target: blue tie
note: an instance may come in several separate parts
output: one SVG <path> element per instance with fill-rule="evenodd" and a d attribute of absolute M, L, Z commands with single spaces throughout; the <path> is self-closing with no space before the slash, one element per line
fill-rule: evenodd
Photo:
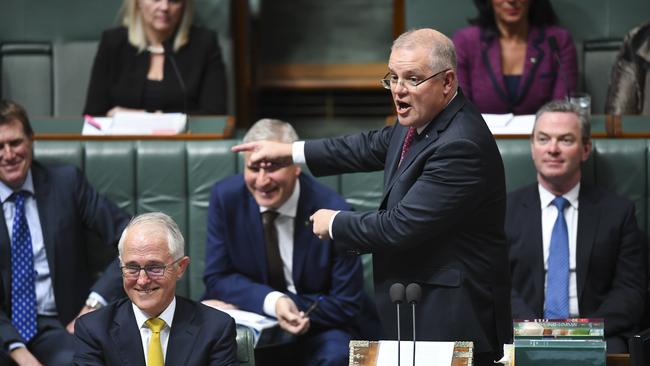
<path fill-rule="evenodd" d="M 33 261 L 32 243 L 28 225 L 25 214 L 25 199 L 28 193 L 24 191 L 15 192 L 15 212 L 13 220 L 11 252 L 12 270 L 12 281 L 11 285 L 12 289 L 11 302 L 12 306 L 11 319 L 12 323 L 26 343 L 33 338 L 37 331 L 36 297 L 35 290 L 35 273 Z"/>
<path fill-rule="evenodd" d="M 547 281 L 544 311 L 544 318 L 549 319 L 565 319 L 569 317 L 569 256 L 568 231 L 564 213 L 565 208 L 570 204 L 564 197 L 558 196 L 551 202 L 557 207 L 558 213 L 557 218 L 553 227 L 550 243 L 550 248 L 548 260 Z"/>

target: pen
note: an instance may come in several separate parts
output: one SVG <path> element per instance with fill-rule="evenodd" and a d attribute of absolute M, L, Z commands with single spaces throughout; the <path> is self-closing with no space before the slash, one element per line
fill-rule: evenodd
<path fill-rule="evenodd" d="M 96 121 L 94 119 L 92 116 L 86 114 L 84 117 L 85 122 L 92 126 L 93 127 L 99 130 L 102 130 L 102 126 Z"/>
<path fill-rule="evenodd" d="M 304 317 L 308 317 L 312 311 L 313 312 L 316 309 L 319 303 L 323 298 L 323 296 L 319 296 L 309 307 L 305 312 L 304 315 Z"/>

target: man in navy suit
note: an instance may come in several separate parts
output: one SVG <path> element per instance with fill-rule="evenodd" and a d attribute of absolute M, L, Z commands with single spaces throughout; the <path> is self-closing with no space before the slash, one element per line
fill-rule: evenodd
<path fill-rule="evenodd" d="M 291 352 L 293 358 L 288 362 L 299 365 L 347 365 L 350 334 L 358 316 L 363 294 L 362 274 L 360 260 L 355 256 L 342 256 L 335 253 L 332 240 L 320 240 L 312 235 L 309 217 L 316 210 L 323 207 L 338 210 L 350 210 L 350 206 L 339 195 L 302 173 L 299 165 L 274 165 L 263 167 L 250 161 L 249 154 L 245 154 L 245 172 L 216 183 L 212 191 L 208 216 L 205 275 L 206 295 L 207 304 L 219 306 L 233 306 L 244 310 L 276 317 L 281 328 L 298 337 Z M 243 141 L 274 140 L 288 143 L 297 140 L 297 136 L 290 124 L 277 120 L 264 119 L 257 122 L 246 134 Z M 275 221 L 265 228 L 264 222 L 269 215 L 276 216 Z M 315 308 L 308 315 L 304 312 L 315 304 Z M 275 239 L 268 236 L 275 230 Z"/>
<path fill-rule="evenodd" d="M 588 121 L 574 105 L 564 101 L 549 102 L 538 111 L 531 140 L 531 150 L 537 173 L 537 183 L 512 192 L 508 198 L 505 230 L 510 247 L 510 265 L 512 273 L 512 310 L 514 319 L 582 317 L 587 318 L 604 318 L 608 353 L 627 353 L 627 338 L 637 331 L 643 314 L 646 291 L 646 254 L 645 243 L 636 223 L 634 204 L 626 199 L 581 181 L 582 175 L 581 166 L 588 158 L 591 150 L 590 127 Z M 553 202 L 558 199 L 567 201 L 562 211 L 566 229 L 564 246 L 556 245 L 561 234 L 554 234 L 559 209 Z M 559 291 L 555 292 L 556 277 L 563 281 Z M 554 258 L 561 258 L 563 249 L 565 258 L 559 262 Z"/>
<path fill-rule="evenodd" d="M 420 29 L 404 33 L 393 43 L 387 73 L 382 84 L 391 91 L 399 122 L 380 130 L 335 138 L 285 144 L 270 142 L 249 143 L 234 147 L 233 151 L 250 151 L 253 164 L 276 164 L 288 161 L 305 162 L 315 175 L 337 174 L 350 172 L 384 170 L 384 196 L 378 211 L 360 213 L 322 209 L 312 216 L 314 233 L 323 239 L 333 238 L 337 249 L 344 252 L 363 253 L 372 252 L 375 288 L 379 313 L 386 334 L 396 338 L 395 307 L 389 299 L 389 287 L 396 282 L 421 284 L 422 296 L 418 306 L 420 315 L 416 325 L 418 339 L 436 341 L 468 340 L 474 342 L 475 364 L 489 365 L 502 354 L 502 345 L 511 338 L 508 255 L 503 228 L 505 212 L 505 181 L 502 161 L 493 137 L 479 113 L 457 86 L 455 49 L 448 38 L 433 29 Z M 411 335 L 411 322 L 403 321 L 401 335 Z M 402 305 L 402 319 L 410 319 L 410 308 Z"/>
<path fill-rule="evenodd" d="M 90 233 L 94 234 L 106 245 L 115 245 L 129 217 L 114 204 L 97 193 L 79 170 L 72 166 L 43 164 L 33 160 L 33 131 L 24 108 L 13 102 L 2 100 L 0 104 L 0 197 L 4 214 L 0 230 L 0 325 L 0 364 L 37 365 L 70 365 L 74 351 L 74 337 L 70 334 L 73 322 L 77 315 L 91 310 L 123 294 L 120 288 L 120 275 L 117 260 L 112 263 L 96 283 L 88 263 L 91 252 L 87 244 Z M 34 281 L 20 280 L 11 269 L 21 268 L 11 253 L 22 245 L 30 247 L 25 253 L 33 253 L 32 258 L 22 256 L 34 273 Z M 20 323 L 16 315 L 25 310 L 31 320 L 36 316 L 37 326 L 33 334 L 23 329 L 31 329 L 28 322 Z M 16 231 L 24 224 L 29 235 L 29 243 L 14 239 Z M 32 287 L 28 292 L 14 291 L 21 286 Z M 30 302 L 30 306 L 18 306 L 15 302 Z M 19 200 L 25 203 L 18 206 L 19 196 L 25 197 Z M 17 206 L 25 208 L 17 211 Z"/>
<path fill-rule="evenodd" d="M 238 365 L 235 324 L 233 319 L 224 313 L 196 302 L 175 295 L 176 284 L 187 268 L 190 259 L 184 253 L 185 242 L 176 223 L 166 214 L 155 212 L 138 216 L 131 221 L 123 233 L 118 246 L 124 289 L 129 297 L 80 317 L 75 323 L 76 348 L 74 364 L 79 366 L 96 365 L 147 365 L 151 366 L 174 365 L 203 365 L 226 366 Z"/>

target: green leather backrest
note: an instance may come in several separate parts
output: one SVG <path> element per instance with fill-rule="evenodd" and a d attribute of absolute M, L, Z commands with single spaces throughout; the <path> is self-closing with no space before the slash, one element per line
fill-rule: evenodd
<path fill-rule="evenodd" d="M 188 272 L 178 284 L 177 293 L 196 299 L 200 298 L 203 292 L 202 274 L 204 267 L 205 228 L 210 189 L 214 182 L 236 172 L 236 155 L 229 152 L 234 140 L 193 141 L 60 141 L 44 140 L 35 142 L 35 155 L 40 161 L 73 164 L 84 171 L 90 183 L 100 192 L 131 214 L 137 214 L 153 211 L 162 211 L 174 217 L 185 237 L 187 254 L 192 258 Z"/>

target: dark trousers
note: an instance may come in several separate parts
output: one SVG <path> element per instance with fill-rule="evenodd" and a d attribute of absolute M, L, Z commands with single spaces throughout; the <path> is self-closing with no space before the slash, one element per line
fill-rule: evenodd
<path fill-rule="evenodd" d="M 38 316 L 37 334 L 27 345 L 28 350 L 44 365 L 51 366 L 67 366 L 72 365 L 74 353 L 74 336 L 68 333 L 57 317 Z M 6 350 L 0 350 L 0 365 L 15 365 L 15 364 Z"/>
<path fill-rule="evenodd" d="M 261 366 L 284 366 L 288 365 L 305 366 L 348 366 L 348 360 L 350 335 L 346 332 L 341 330 L 335 329 L 317 331 L 311 330 L 305 335 L 297 337 L 295 342 L 290 343 L 277 346 L 255 349 L 255 355 L 256 365 Z"/>

